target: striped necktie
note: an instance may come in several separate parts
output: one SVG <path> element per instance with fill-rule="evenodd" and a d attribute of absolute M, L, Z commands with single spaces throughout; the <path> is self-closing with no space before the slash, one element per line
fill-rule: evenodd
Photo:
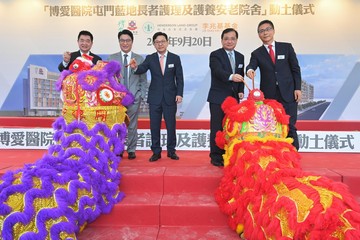
<path fill-rule="evenodd" d="M 229 52 L 228 54 L 232 70 L 232 73 L 235 73 L 235 63 L 234 59 L 232 55 L 232 52 Z"/>

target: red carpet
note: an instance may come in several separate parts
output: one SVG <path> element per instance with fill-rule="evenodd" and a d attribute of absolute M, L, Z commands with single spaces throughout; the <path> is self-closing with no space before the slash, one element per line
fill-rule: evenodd
<path fill-rule="evenodd" d="M 178 151 L 180 161 L 175 161 L 166 157 L 166 151 L 164 151 L 161 159 L 156 162 L 149 163 L 148 159 L 151 155 L 151 151 L 138 151 L 136 160 L 128 160 L 126 153 L 120 165 L 122 176 L 120 188 L 126 195 L 124 200 L 115 206 L 110 214 L 104 215 L 88 226 L 79 236 L 79 240 L 96 239 L 130 239 L 150 239 L 170 240 L 175 239 L 203 239 L 209 240 L 238 239 L 235 233 L 227 227 L 226 218 L 219 210 L 217 205 L 214 201 L 213 193 L 222 175 L 222 169 L 209 164 L 208 152 L 202 151 Z M 358 186 L 360 182 L 360 154 L 332 153 L 302 153 L 302 165 L 304 170 L 329 177 L 337 181 L 342 181 L 348 185 L 351 192 L 357 196 L 360 202 L 360 190 Z M 42 157 L 46 150 L 0 150 L 0 176 L 7 170 L 21 168 L 24 164 L 33 162 Z"/>

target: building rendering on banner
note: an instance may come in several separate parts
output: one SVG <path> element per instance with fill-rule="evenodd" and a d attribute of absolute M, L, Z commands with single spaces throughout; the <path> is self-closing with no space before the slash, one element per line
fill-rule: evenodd
<path fill-rule="evenodd" d="M 310 102 L 314 100 L 314 86 L 311 84 L 303 80 L 302 79 L 301 86 L 302 94 L 302 98 L 300 103 L 306 103 Z"/>
<path fill-rule="evenodd" d="M 60 92 L 56 91 L 55 84 L 58 79 L 60 74 L 56 72 L 49 72 L 45 67 L 33 65 L 30 65 L 28 69 L 28 78 L 24 80 L 24 116 L 59 116 L 62 106 L 62 102 L 60 98 Z"/>

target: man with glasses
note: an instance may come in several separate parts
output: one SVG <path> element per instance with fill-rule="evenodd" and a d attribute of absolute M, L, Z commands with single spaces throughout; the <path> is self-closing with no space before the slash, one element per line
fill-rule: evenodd
<path fill-rule="evenodd" d="M 150 70 L 151 77 L 151 81 L 148 92 L 148 99 L 150 115 L 151 145 L 151 149 L 153 153 L 149 160 L 151 162 L 156 161 L 161 158 L 161 154 L 162 148 L 160 144 L 161 139 L 160 134 L 162 116 L 164 117 L 167 133 L 167 156 L 174 161 L 180 159 L 176 153 L 176 120 L 177 104 L 181 103 L 183 98 L 183 92 L 184 84 L 182 64 L 179 56 L 167 50 L 168 44 L 168 37 L 166 33 L 160 32 L 156 32 L 152 39 L 156 52 L 146 57 L 143 63 L 142 62 L 139 66 L 136 59 L 132 59 L 130 65 L 135 74 L 143 74 Z"/>
<path fill-rule="evenodd" d="M 99 56 L 90 52 L 90 50 L 93 44 L 93 35 L 88 31 L 83 30 L 79 32 L 77 43 L 78 41 L 79 50 L 75 52 L 71 52 L 67 51 L 63 53 L 63 61 L 59 64 L 58 68 L 61 73 L 64 70 L 68 70 L 71 64 L 76 58 L 81 56 L 84 54 L 91 56 L 93 64 L 96 64 L 98 60 L 103 60 Z"/>
<path fill-rule="evenodd" d="M 118 52 L 109 56 L 108 60 L 115 60 L 119 62 L 122 66 L 121 71 L 121 75 L 120 82 L 133 94 L 135 98 L 134 103 L 127 108 L 127 114 L 129 117 L 129 124 L 127 129 L 128 131 L 126 145 L 127 147 L 128 159 L 131 160 L 136 158 L 136 151 L 138 132 L 137 133 L 138 125 L 139 110 L 142 100 L 146 98 L 147 85 L 147 81 L 146 74 L 137 75 L 133 73 L 128 65 L 130 63 L 130 59 L 134 59 L 139 63 L 143 62 L 144 58 L 140 55 L 132 52 L 132 48 L 134 39 L 133 33 L 125 28 L 117 34 L 120 48 L 120 52 Z"/>
<path fill-rule="evenodd" d="M 290 43 L 280 42 L 274 41 L 274 37 L 275 31 L 273 23 L 269 20 L 263 20 L 258 25 L 258 35 L 263 43 L 263 45 L 251 53 L 250 64 L 246 67 L 247 75 L 250 79 L 254 79 L 255 75 L 255 71 L 258 67 L 260 71 L 260 89 L 264 94 L 265 98 L 270 99 L 274 99 L 282 104 L 287 114 L 290 116 L 288 137 L 294 138 L 293 145 L 298 151 L 299 147 L 297 132 L 295 125 L 297 120 L 297 107 L 302 95 L 301 88 L 301 75 L 300 68 L 295 51 Z"/>
<path fill-rule="evenodd" d="M 221 107 L 221 105 L 227 96 L 231 96 L 238 100 L 243 98 L 244 94 L 244 56 L 235 49 L 238 39 L 238 32 L 232 28 L 226 28 L 221 35 L 221 40 L 222 48 L 216 50 L 211 52 L 210 56 L 211 84 L 207 100 L 209 102 L 210 112 L 210 163 L 215 166 L 224 166 L 223 158 L 224 150 L 219 148 L 216 144 L 215 139 L 217 132 L 223 129 L 222 124 L 224 116 L 225 115 Z"/>

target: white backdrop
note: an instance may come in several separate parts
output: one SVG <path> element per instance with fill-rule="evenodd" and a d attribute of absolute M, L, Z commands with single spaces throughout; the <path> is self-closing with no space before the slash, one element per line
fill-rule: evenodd
<path fill-rule="evenodd" d="M 21 85 L 18 81 L 23 81 L 21 73 L 26 71 L 28 64 L 35 59 L 50 59 L 46 67 L 55 72 L 63 51 L 77 51 L 77 33 L 84 29 L 91 31 L 95 37 L 92 51 L 105 57 L 109 54 L 119 51 L 117 36 L 119 29 L 133 27 L 135 38 L 133 50 L 144 55 L 152 53 L 155 49 L 148 41 L 156 31 L 165 31 L 174 42 L 169 50 L 180 55 L 183 61 L 185 78 L 185 93 L 184 104 L 180 106 L 185 118 L 208 118 L 206 98 L 209 82 L 208 56 L 210 52 L 220 47 L 220 34 L 225 27 L 235 27 L 239 33 L 237 50 L 245 55 L 245 64 L 249 61 L 251 51 L 261 45 L 256 31 L 257 25 L 262 19 L 271 19 L 275 25 L 275 40 L 291 42 L 298 54 L 304 80 L 314 85 L 316 98 L 335 100 L 340 98 L 337 94 L 346 81 L 359 82 L 358 78 L 348 79 L 360 58 L 360 32 L 357 27 L 360 20 L 360 0 L 351 0 L 243 1 L 228 0 L 218 1 L 188 1 L 184 0 L 172 1 L 121 0 L 105 1 L 96 0 L 90 1 L 0 0 L 0 28 L 2 33 L 0 39 L 1 52 L 0 65 L 0 79 L 2 86 L 0 90 L 0 111 L 12 109 L 21 110 Z M 358 84 L 353 84 L 351 96 L 345 106 L 346 111 L 341 110 L 333 120 L 360 120 L 360 112 L 354 103 L 360 100 Z M 198 103 L 194 110 L 190 106 L 194 101 Z M 343 116 L 343 112 L 349 113 Z"/>

